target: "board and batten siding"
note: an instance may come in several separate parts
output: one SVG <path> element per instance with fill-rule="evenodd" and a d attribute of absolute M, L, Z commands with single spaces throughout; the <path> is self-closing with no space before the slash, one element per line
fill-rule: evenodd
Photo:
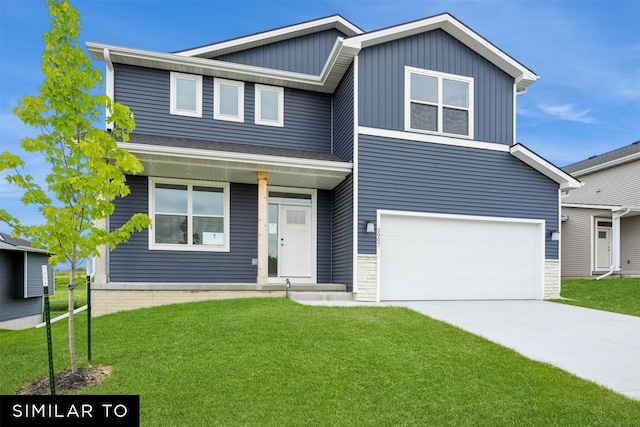
<path fill-rule="evenodd" d="M 354 113 L 354 67 L 353 63 L 348 69 L 336 90 L 333 99 L 333 118 L 332 122 L 333 128 L 333 153 L 345 161 L 353 162 Z"/>
<path fill-rule="evenodd" d="M 176 115 L 170 115 L 170 72 L 166 71 L 119 64 L 114 64 L 115 72 L 115 100 L 130 107 L 135 117 L 136 125 L 136 132 L 143 134 L 177 137 L 219 142 L 249 144 L 329 153 L 331 149 L 331 95 L 288 88 L 284 88 L 284 127 L 264 126 L 254 124 L 255 102 L 254 83 L 244 82 L 244 123 L 240 123 L 213 119 L 214 89 L 213 77 L 203 76 L 203 112 L 201 118 Z"/>
<path fill-rule="evenodd" d="M 128 242 L 120 245 L 110 254 L 109 273 L 111 282 L 242 283 L 255 283 L 257 275 L 257 267 L 252 265 L 252 259 L 257 258 L 257 185 L 230 183 L 230 252 L 169 251 L 148 249 L 148 231 L 134 233 Z M 317 279 L 329 283 L 331 274 L 331 195 L 329 191 L 318 190 L 317 207 L 318 216 L 317 259 Z M 148 213 L 148 178 L 144 176 L 127 176 L 127 182 L 132 194 L 114 201 L 116 208 L 111 218 L 110 227 L 114 229 L 122 224 L 135 213 Z"/>
<path fill-rule="evenodd" d="M 353 175 L 351 174 L 332 191 L 332 283 L 346 284 L 348 290 L 352 292 L 353 286 Z"/>
<path fill-rule="evenodd" d="M 359 54 L 358 64 L 359 98 L 359 125 L 363 126 L 404 131 L 404 67 L 409 66 L 423 69 L 470 77 L 474 78 L 474 140 L 509 144 L 513 144 L 513 91 L 514 79 L 481 56 L 442 30 L 434 30 L 428 32 L 365 48 Z"/>
<path fill-rule="evenodd" d="M 331 29 L 290 39 L 211 58 L 213 59 L 248 65 L 301 73 L 315 75 L 320 75 L 324 67 L 332 48 L 338 37 L 344 37 L 344 34 L 336 29 Z"/>
<path fill-rule="evenodd" d="M 378 209 L 420 212 L 545 220 L 546 230 L 558 230 L 558 184 L 533 169 L 506 152 L 460 147 L 371 136 L 359 135 L 359 195 L 358 200 L 359 254 L 376 254 L 376 233 L 365 233 L 364 220 L 375 218 Z M 545 259 L 558 259 L 558 243 L 545 234 Z"/>
<path fill-rule="evenodd" d="M 563 203 L 592 204 L 602 205 L 631 206 L 640 207 L 640 159 L 632 162 L 627 163 L 578 177 L 585 185 L 578 189 L 572 190 L 567 196 L 563 198 Z"/>
<path fill-rule="evenodd" d="M 22 288 L 22 294 L 14 295 L 15 291 L 14 286 L 15 283 L 24 284 L 22 273 L 23 257 L 23 252 L 1 250 L 0 253 L 0 322 L 41 314 L 42 312 L 42 301 L 41 297 L 24 298 L 24 288 Z M 40 275 L 40 285 L 42 285 L 42 276 Z M 41 292 L 42 295 L 42 286 L 40 286 Z"/>

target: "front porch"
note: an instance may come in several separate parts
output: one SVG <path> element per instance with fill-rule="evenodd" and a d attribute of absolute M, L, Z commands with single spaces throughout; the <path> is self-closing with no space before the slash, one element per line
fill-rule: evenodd
<path fill-rule="evenodd" d="M 92 316 L 99 316 L 120 311 L 125 311 L 164 305 L 212 300 L 243 298 L 284 298 L 287 293 L 286 284 L 230 283 L 178 283 L 113 282 L 109 283 L 96 283 L 91 286 Z M 343 293 L 348 296 L 346 284 L 299 284 L 293 283 L 287 292 L 322 293 Z"/>

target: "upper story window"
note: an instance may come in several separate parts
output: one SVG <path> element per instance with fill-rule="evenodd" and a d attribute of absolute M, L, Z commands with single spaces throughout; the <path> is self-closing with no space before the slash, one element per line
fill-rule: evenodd
<path fill-rule="evenodd" d="M 284 88 L 255 84 L 255 124 L 282 127 L 284 126 Z"/>
<path fill-rule="evenodd" d="M 170 72 L 170 114 L 197 117 L 202 117 L 202 85 L 203 80 L 202 76 L 174 72 Z"/>
<path fill-rule="evenodd" d="M 244 122 L 244 82 L 240 82 L 216 78 L 214 80 L 214 119 L 238 122 Z"/>
<path fill-rule="evenodd" d="M 438 133 L 473 138 L 473 78 L 431 71 L 409 67 L 405 67 L 405 130 L 429 133 Z"/>
<path fill-rule="evenodd" d="M 171 179 L 155 179 L 150 179 L 149 214 L 153 222 L 153 226 L 149 234 L 150 249 L 205 251 L 229 251 L 229 184 Z"/>

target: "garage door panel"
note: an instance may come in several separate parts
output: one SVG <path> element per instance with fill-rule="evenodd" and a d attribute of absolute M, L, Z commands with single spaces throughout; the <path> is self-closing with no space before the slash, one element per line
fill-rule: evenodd
<path fill-rule="evenodd" d="M 381 244 L 379 249 L 380 257 L 380 296 L 382 300 L 490 299 L 532 299 L 540 297 L 542 267 L 543 263 L 542 248 L 543 241 L 540 222 L 529 222 L 460 218 L 396 215 L 382 215 L 380 219 Z"/>

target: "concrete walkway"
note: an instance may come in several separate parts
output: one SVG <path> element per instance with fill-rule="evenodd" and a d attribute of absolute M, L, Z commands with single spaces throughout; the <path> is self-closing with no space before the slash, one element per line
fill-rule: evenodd
<path fill-rule="evenodd" d="M 303 304 L 316 305 L 349 306 L 371 305 L 376 306 L 399 306 L 406 307 L 428 316 L 448 323 L 514 350 L 529 358 L 551 364 L 585 379 L 590 380 L 632 398 L 640 400 L 640 317 L 630 316 L 542 301 L 442 301 L 361 303 L 350 301 L 298 301 Z"/>

